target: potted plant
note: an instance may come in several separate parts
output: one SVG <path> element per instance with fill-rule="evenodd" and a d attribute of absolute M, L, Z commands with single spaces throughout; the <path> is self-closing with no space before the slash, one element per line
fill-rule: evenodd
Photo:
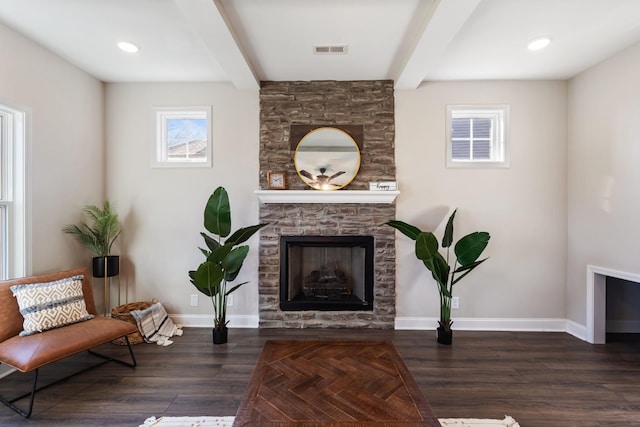
<path fill-rule="evenodd" d="M 455 210 L 448 219 L 441 245 L 446 251 L 444 257 L 439 251 L 438 240 L 432 232 L 423 231 L 416 227 L 401 221 L 389 221 L 384 224 L 393 227 L 415 241 L 415 249 L 416 257 L 423 262 L 426 267 L 431 273 L 438 286 L 440 298 L 440 316 L 437 339 L 440 344 L 451 344 L 452 338 L 451 302 L 453 286 L 488 258 L 478 260 L 488 243 L 490 236 L 488 232 L 473 232 L 459 239 L 454 246 L 455 257 L 450 257 L 450 251 L 453 241 L 454 228 L 453 223 L 457 210 Z M 449 265 L 452 260 L 453 266 Z"/>
<path fill-rule="evenodd" d="M 200 232 L 208 249 L 199 248 L 206 258 L 196 270 L 189 271 L 191 282 L 199 291 L 211 298 L 214 310 L 214 318 L 213 341 L 216 344 L 226 343 L 228 334 L 226 315 L 227 296 L 248 282 L 243 282 L 230 287 L 229 283 L 235 280 L 249 251 L 249 246 L 241 244 L 248 240 L 252 235 L 267 224 L 265 223 L 239 229 L 231 235 L 231 219 L 230 206 L 227 191 L 222 187 L 218 187 L 209 197 L 204 210 L 204 227 L 211 235 Z"/>
<path fill-rule="evenodd" d="M 101 207 L 94 205 L 88 205 L 83 208 L 83 212 L 88 218 L 88 222 L 82 221 L 80 225 L 69 224 L 64 227 L 63 231 L 74 236 L 86 247 L 96 255 L 93 258 L 93 277 L 111 277 L 119 274 L 119 257 L 111 254 L 111 250 L 114 243 L 120 233 L 120 224 L 117 212 L 112 207 L 109 201 L 105 201 Z"/>

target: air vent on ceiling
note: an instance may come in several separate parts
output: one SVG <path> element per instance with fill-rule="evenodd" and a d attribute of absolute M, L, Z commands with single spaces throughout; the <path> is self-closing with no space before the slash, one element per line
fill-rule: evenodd
<path fill-rule="evenodd" d="M 347 45 L 319 45 L 314 47 L 314 54 L 325 55 L 347 54 Z"/>

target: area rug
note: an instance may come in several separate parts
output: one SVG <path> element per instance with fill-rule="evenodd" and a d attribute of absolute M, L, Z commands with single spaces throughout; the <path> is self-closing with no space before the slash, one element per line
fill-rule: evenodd
<path fill-rule="evenodd" d="M 204 416 L 200 417 L 162 417 L 158 419 L 151 417 L 138 427 L 232 427 L 235 417 L 231 416 L 221 417 Z M 505 416 L 504 420 L 492 419 L 456 419 L 454 418 L 438 419 L 443 427 L 520 427 L 518 423 L 510 416 Z"/>
<path fill-rule="evenodd" d="M 267 340 L 263 347 L 237 412 L 234 424 L 239 427 L 292 427 L 329 425 L 333 427 L 376 427 L 382 425 L 389 427 L 440 427 L 438 419 L 391 341 L 289 340 Z"/>

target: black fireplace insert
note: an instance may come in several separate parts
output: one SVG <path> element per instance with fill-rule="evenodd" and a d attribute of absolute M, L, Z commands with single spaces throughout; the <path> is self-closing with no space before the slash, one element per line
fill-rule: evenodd
<path fill-rule="evenodd" d="M 306 236 L 281 236 L 280 245 L 280 307 L 282 311 L 313 310 L 338 311 L 372 310 L 374 294 L 374 236 Z"/>

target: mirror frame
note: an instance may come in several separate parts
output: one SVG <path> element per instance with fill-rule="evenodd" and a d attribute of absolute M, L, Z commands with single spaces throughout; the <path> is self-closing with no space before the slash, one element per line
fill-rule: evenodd
<path fill-rule="evenodd" d="M 337 125 L 330 124 L 326 125 L 291 125 L 290 141 L 291 149 L 294 150 L 293 159 L 296 172 L 303 183 L 313 189 L 321 191 L 333 191 L 341 189 L 350 184 L 356 177 L 359 171 L 361 164 L 362 137 L 363 129 L 363 125 Z M 306 137 L 323 129 L 331 129 L 335 131 L 341 132 L 354 143 L 356 149 L 357 159 L 357 164 L 353 172 L 348 181 L 333 188 L 322 188 L 307 181 L 308 177 L 303 177 L 298 166 L 296 161 L 299 147 Z"/>

